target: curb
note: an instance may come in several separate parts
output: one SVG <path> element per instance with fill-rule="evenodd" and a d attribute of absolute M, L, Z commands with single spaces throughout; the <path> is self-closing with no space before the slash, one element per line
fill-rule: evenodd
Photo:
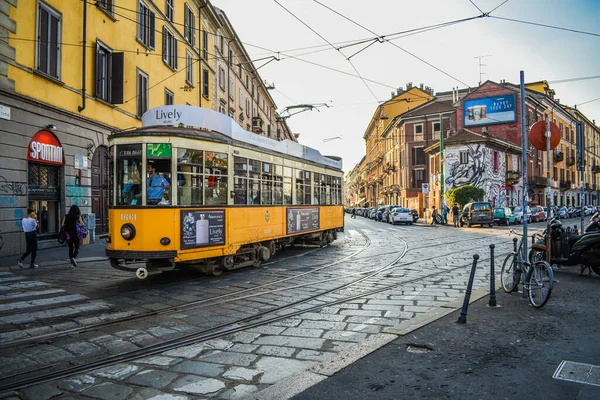
<path fill-rule="evenodd" d="M 289 399 L 340 371 L 353 363 L 393 341 L 452 313 L 461 310 L 463 299 L 457 299 L 440 308 L 430 311 L 419 317 L 402 322 L 396 327 L 385 328 L 383 332 L 372 336 L 364 341 L 346 349 L 309 369 L 289 377 L 247 398 L 257 400 L 282 400 Z M 489 295 L 489 290 L 474 290 L 471 295 L 470 305 Z M 502 290 L 498 285 L 496 290 Z"/>

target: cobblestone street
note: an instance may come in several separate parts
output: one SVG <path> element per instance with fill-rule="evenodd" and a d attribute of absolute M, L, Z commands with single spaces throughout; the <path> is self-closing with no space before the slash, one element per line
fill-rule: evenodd
<path fill-rule="evenodd" d="M 6 270 L 0 274 L 1 373 L 4 392 L 24 398 L 177 399 L 204 397 L 235 399 L 246 397 L 279 398 L 280 388 L 303 371 L 331 368 L 331 364 L 350 363 L 365 354 L 363 349 L 382 346 L 402 334 L 443 316 L 461 306 L 474 255 L 480 255 L 474 282 L 474 297 L 488 292 L 490 279 L 490 244 L 496 244 L 495 273 L 498 280 L 504 255 L 512 249 L 512 238 L 505 227 L 460 229 L 449 226 L 394 226 L 347 216 L 345 230 L 332 245 L 323 249 L 297 247 L 283 250 L 270 262 L 259 268 L 249 268 L 215 277 L 181 272 L 153 275 L 146 282 L 109 267 L 106 261 L 90 261 L 73 270 L 64 264 L 33 270 Z M 71 367 L 92 363 L 80 371 L 72 372 Z M 49 374 L 64 371 L 59 378 Z M 541 230 L 535 224 L 530 231 Z M 140 349 L 152 349 L 142 355 Z"/>

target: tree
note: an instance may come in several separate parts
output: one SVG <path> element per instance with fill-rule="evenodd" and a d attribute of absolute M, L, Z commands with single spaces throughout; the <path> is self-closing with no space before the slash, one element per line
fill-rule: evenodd
<path fill-rule="evenodd" d="M 462 207 L 468 203 L 474 201 L 482 201 L 485 194 L 485 191 L 472 185 L 467 185 L 452 189 L 446 192 L 445 196 L 447 204 L 451 204 L 458 203 Z"/>

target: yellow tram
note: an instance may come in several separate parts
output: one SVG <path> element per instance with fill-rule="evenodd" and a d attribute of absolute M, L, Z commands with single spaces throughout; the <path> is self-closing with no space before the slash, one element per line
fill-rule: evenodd
<path fill-rule="evenodd" d="M 163 106 L 149 110 L 142 118 L 142 128 L 114 133 L 109 138 L 112 180 L 109 213 L 109 231 L 106 254 L 114 268 L 135 272 L 142 280 L 151 271 L 163 271 L 187 267 L 218 275 L 223 271 L 248 266 L 258 266 L 282 247 L 299 242 L 325 245 L 336 239 L 336 233 L 344 227 L 342 162 L 340 158 L 322 156 L 318 151 L 291 141 L 277 141 L 245 131 L 230 118 L 214 111 L 191 106 Z"/>

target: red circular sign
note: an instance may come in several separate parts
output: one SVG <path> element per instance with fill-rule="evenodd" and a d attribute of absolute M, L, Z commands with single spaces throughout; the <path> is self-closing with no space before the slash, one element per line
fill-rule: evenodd
<path fill-rule="evenodd" d="M 64 165 L 64 154 L 62 146 L 59 140 L 52 132 L 45 130 L 39 130 L 32 138 L 29 144 L 27 152 L 27 160 L 32 161 L 55 165 Z"/>
<path fill-rule="evenodd" d="M 532 144 L 536 149 L 541 150 L 547 150 L 546 137 L 545 138 L 546 130 L 547 126 L 545 121 L 542 120 L 535 123 L 531 128 L 529 134 L 529 138 Z M 557 147 L 560 143 L 561 138 L 560 135 L 560 130 L 557 125 L 550 121 L 550 131 L 551 135 L 550 140 L 550 151 Z"/>

